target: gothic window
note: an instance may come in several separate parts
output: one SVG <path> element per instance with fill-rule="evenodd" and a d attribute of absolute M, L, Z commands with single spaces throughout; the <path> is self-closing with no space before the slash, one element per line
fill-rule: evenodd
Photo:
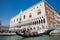
<path fill-rule="evenodd" d="M 32 30 L 32 28 L 29 29 Z"/>
<path fill-rule="evenodd" d="M 45 24 L 45 19 L 43 19 L 43 20 Z"/>
<path fill-rule="evenodd" d="M 32 16 L 30 12 L 29 17 L 30 19 Z"/>
<path fill-rule="evenodd" d="M 37 13 L 37 15 L 41 14 L 40 8 Z"/>
<path fill-rule="evenodd" d="M 41 18 L 41 23 L 43 23 L 42 19 Z"/>
<path fill-rule="evenodd" d="M 21 17 L 20 20 L 21 22 Z"/>
<path fill-rule="evenodd" d="M 39 23 L 40 25 L 40 21 L 39 19 Z"/>
<path fill-rule="evenodd" d="M 35 24 L 36 26 L 36 22 L 35 20 Z"/>
<path fill-rule="evenodd" d="M 38 25 L 38 20 L 37 23 Z"/>
<path fill-rule="evenodd" d="M 25 20 L 25 16 L 24 14 L 24 18 Z"/>
<path fill-rule="evenodd" d="M 18 19 L 17 20 L 18 22 Z"/>
<path fill-rule="evenodd" d="M 38 8 L 38 7 L 37 6 L 37 8 Z"/>
<path fill-rule="evenodd" d="M 19 23 L 21 23 L 21 18 L 18 20 L 20 20 Z"/>

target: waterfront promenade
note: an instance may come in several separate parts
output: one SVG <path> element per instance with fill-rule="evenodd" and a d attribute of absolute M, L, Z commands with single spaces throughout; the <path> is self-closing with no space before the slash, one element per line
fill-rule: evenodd
<path fill-rule="evenodd" d="M 0 25 L 0 36 L 11 36 L 16 35 L 15 31 L 9 30 L 9 26 Z"/>

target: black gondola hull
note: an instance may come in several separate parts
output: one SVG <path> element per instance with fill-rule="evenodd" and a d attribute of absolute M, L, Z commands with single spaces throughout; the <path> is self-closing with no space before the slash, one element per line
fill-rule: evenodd
<path fill-rule="evenodd" d="M 24 37 L 34 37 L 41 36 L 43 33 L 38 34 L 34 35 L 26 35 L 22 34 L 24 35 L 18 33 L 18 32 L 15 33 L 18 35 Z"/>

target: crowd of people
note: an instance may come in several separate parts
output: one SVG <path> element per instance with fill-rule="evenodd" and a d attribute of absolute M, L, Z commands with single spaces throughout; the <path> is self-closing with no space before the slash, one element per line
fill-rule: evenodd
<path fill-rule="evenodd" d="M 0 30 L 0 33 L 15 33 L 15 31 L 5 30 Z"/>
<path fill-rule="evenodd" d="M 34 29 L 30 28 L 25 29 L 27 28 L 22 28 L 24 29 L 14 30 L 0 30 L 0 33 L 13 33 L 17 32 L 21 34 L 22 33 L 25 35 L 36 35 L 38 33 L 34 31 L 31 31 Z"/>
<path fill-rule="evenodd" d="M 21 34 L 22 33 L 25 35 L 36 35 L 38 33 L 34 31 L 31 31 L 34 29 L 30 28 L 27 28 L 27 31 L 24 27 L 24 29 L 21 29 L 17 31 Z"/>

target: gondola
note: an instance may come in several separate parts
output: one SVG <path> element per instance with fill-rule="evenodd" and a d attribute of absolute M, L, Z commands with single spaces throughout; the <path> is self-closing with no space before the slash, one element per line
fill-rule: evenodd
<path fill-rule="evenodd" d="M 34 37 L 41 36 L 43 33 L 32 35 L 28 35 L 22 34 L 18 32 L 15 33 L 18 35 L 24 37 Z"/>
<path fill-rule="evenodd" d="M 52 30 L 48 30 L 43 33 L 38 33 L 40 34 L 36 33 L 38 34 L 28 35 L 23 34 L 25 33 L 16 32 L 17 35 L 24 37 L 34 37 L 41 36 L 45 34 L 48 34 L 49 36 L 49 34 L 53 29 Z"/>

